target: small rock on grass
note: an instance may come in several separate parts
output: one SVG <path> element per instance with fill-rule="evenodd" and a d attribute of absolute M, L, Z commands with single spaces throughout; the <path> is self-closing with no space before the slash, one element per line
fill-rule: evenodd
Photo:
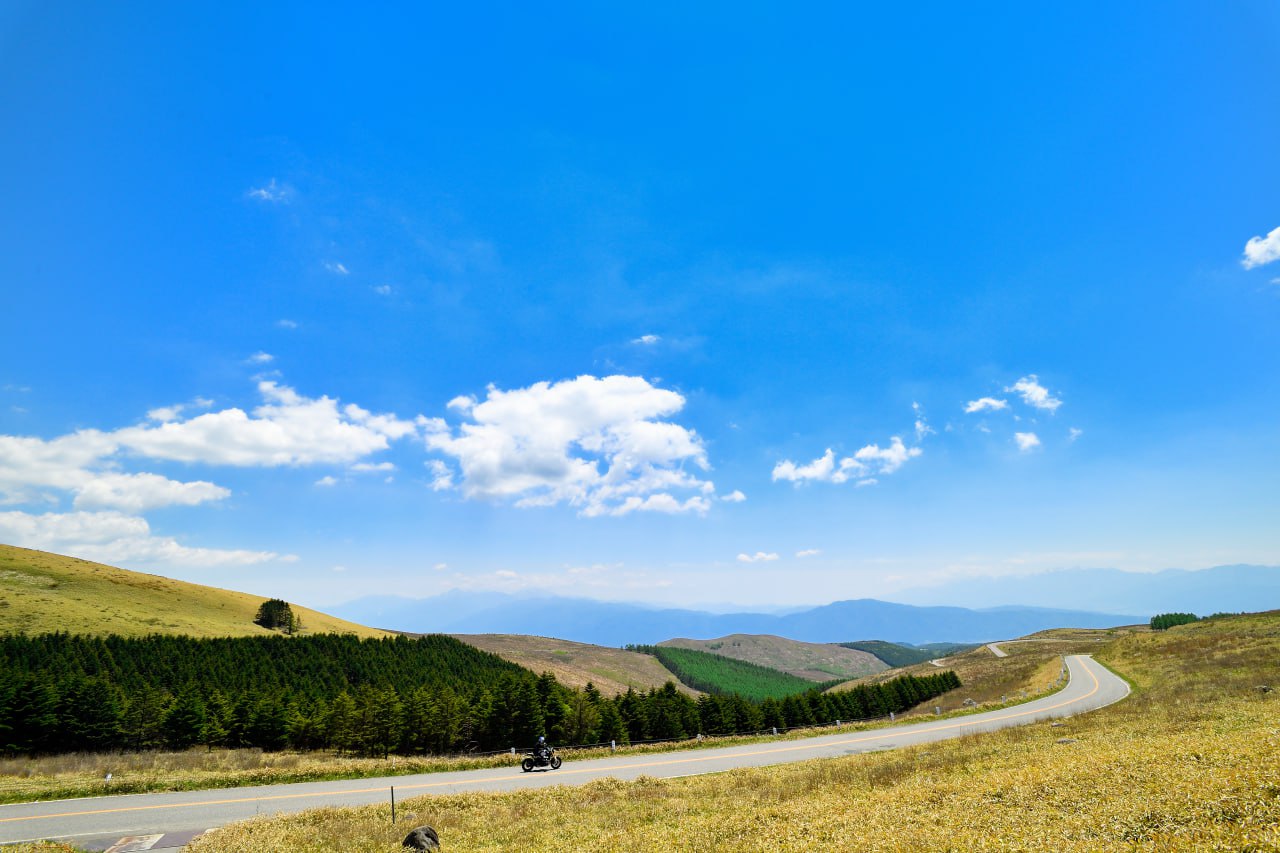
<path fill-rule="evenodd" d="M 441 849 L 437 832 L 430 826 L 422 826 L 414 829 L 408 834 L 402 843 L 402 847 L 418 850 L 437 851 Z"/>

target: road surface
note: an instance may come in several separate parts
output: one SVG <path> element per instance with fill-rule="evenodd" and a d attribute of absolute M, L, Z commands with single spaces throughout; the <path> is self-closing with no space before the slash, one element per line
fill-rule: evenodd
<path fill-rule="evenodd" d="M 388 804 L 392 785 L 397 801 L 426 794 L 477 791 L 511 791 L 561 784 L 581 784 L 601 778 L 633 779 L 639 776 L 674 777 L 897 748 L 1077 714 L 1109 705 L 1128 696 L 1128 684 L 1087 655 L 1068 656 L 1069 684 L 1056 694 L 1014 707 L 932 722 L 920 722 L 867 731 L 728 747 L 572 761 L 557 771 L 523 773 L 517 766 L 420 775 L 155 794 L 139 794 L 0 806 L 0 844 L 42 838 L 64 839 L 90 849 L 124 851 L 176 849 L 200 831 L 263 814 L 290 813 L 323 806 Z M 120 845 L 121 838 L 139 836 L 138 842 Z"/>

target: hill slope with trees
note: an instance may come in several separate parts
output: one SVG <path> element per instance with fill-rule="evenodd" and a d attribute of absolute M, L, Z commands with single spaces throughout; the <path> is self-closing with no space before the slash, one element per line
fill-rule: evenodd
<path fill-rule="evenodd" d="M 276 632 L 254 622 L 265 599 L 245 593 L 215 588 L 122 569 L 81 559 L 0 544 L 0 633 L 29 634 L 62 631 L 80 634 L 136 636 L 166 634 L 196 637 L 265 636 Z M 389 636 L 388 632 L 370 628 L 294 604 L 291 612 L 298 621 L 297 635 L 337 633 L 366 637 Z"/>

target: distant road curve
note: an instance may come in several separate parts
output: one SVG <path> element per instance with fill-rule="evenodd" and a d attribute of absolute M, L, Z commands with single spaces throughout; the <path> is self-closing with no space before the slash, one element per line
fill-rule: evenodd
<path fill-rule="evenodd" d="M 511 791 L 561 784 L 581 784 L 607 777 L 628 780 L 641 776 L 674 777 L 892 749 L 1093 711 L 1127 697 L 1130 688 L 1124 681 L 1087 655 L 1067 656 L 1068 686 L 1051 696 L 1009 708 L 932 722 L 921 722 L 868 731 L 709 749 L 572 761 L 557 771 L 526 774 L 516 767 L 377 778 L 154 794 L 139 794 L 0 806 L 0 844 L 43 838 L 64 838 L 100 850 L 122 836 L 191 833 L 264 814 L 297 812 L 310 808 L 388 803 L 392 785 L 398 800 L 423 794 L 474 791 Z"/>

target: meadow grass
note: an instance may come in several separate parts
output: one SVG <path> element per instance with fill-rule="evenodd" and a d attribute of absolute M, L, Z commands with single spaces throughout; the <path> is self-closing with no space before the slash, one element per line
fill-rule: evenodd
<path fill-rule="evenodd" d="M 1134 693 L 1127 701 L 1087 715 L 906 749 L 672 780 L 611 781 L 509 794 L 471 794 L 410 799 L 393 827 L 387 806 L 321 810 L 242 823 L 211 832 L 188 847 L 191 853 L 249 853 L 253 851 L 395 851 L 410 827 L 427 822 L 437 828 L 447 851 L 601 851 L 647 849 L 702 851 L 997 851 L 1280 851 L 1280 612 L 1202 622 L 1158 633 L 1132 632 L 1097 649 L 1096 657 L 1132 681 Z"/>

